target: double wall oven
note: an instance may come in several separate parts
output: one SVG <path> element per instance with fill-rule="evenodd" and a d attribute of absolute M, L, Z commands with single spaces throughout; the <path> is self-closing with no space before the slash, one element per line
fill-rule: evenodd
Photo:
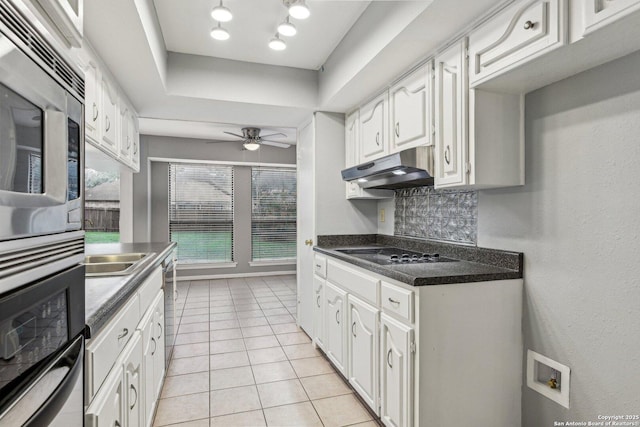
<path fill-rule="evenodd" d="M 83 426 L 84 290 L 84 266 L 80 264 L 84 258 L 83 205 L 83 113 L 84 83 L 80 73 L 53 48 L 46 35 L 39 32 L 20 6 L 20 0 L 0 0 L 0 426 Z"/>

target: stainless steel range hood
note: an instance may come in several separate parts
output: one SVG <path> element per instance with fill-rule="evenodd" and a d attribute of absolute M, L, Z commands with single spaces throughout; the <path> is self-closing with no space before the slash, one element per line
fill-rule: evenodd
<path fill-rule="evenodd" d="M 363 188 L 390 189 L 424 186 L 430 186 L 434 185 L 433 174 L 434 161 L 433 146 L 408 149 L 376 160 L 355 166 L 341 171 L 343 181 L 352 181 L 357 180 L 359 186 Z"/>

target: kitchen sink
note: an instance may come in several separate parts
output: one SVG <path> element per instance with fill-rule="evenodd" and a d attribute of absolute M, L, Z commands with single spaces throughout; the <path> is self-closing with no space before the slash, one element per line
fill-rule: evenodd
<path fill-rule="evenodd" d="M 146 263 L 146 261 L 151 259 L 152 253 L 126 253 L 120 254 L 90 255 L 85 257 L 84 266 L 85 264 L 85 273 L 86 277 L 114 276 L 129 275 L 136 271 Z"/>
<path fill-rule="evenodd" d="M 90 255 L 85 257 L 84 264 L 107 263 L 114 263 L 135 262 L 140 260 L 150 254 L 144 253 L 124 253 L 122 254 L 94 255 Z"/>

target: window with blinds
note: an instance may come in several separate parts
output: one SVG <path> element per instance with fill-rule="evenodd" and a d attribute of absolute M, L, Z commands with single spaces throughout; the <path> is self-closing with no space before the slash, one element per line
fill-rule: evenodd
<path fill-rule="evenodd" d="M 169 167 L 169 226 L 170 240 L 178 244 L 178 259 L 183 263 L 212 263 L 233 261 L 233 167 L 220 165 L 172 163 Z"/>
<path fill-rule="evenodd" d="M 252 222 L 251 226 L 252 242 L 252 260 L 257 261 L 291 259 L 295 259 L 296 255 L 296 173 L 295 169 L 280 168 L 252 167 Z"/>

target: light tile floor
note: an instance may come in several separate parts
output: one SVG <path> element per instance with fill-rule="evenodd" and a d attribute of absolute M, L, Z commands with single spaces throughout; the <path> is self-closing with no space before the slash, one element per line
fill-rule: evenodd
<path fill-rule="evenodd" d="M 250 427 L 267 426 L 348 426 L 373 427 L 378 425 L 332 367 L 312 345 L 309 337 L 296 326 L 296 282 L 294 275 L 253 278 L 209 280 L 178 283 L 179 294 L 177 308 L 178 333 L 173 357 L 168 370 L 153 426 L 225 427 L 242 426 Z"/>

